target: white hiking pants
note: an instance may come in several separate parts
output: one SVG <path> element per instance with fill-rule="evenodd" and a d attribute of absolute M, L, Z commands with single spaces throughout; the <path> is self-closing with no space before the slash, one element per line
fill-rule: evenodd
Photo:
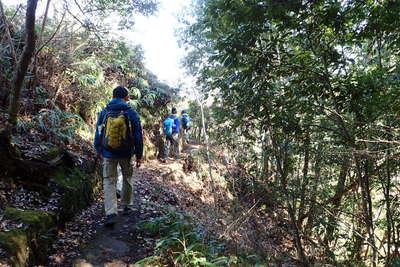
<path fill-rule="evenodd" d="M 115 159 L 113 158 L 104 158 L 103 163 L 103 183 L 104 197 L 105 215 L 118 214 L 117 205 L 117 200 L 116 187 L 118 176 L 118 164 L 121 168 L 123 180 L 122 184 L 121 205 L 122 209 L 126 207 L 131 208 L 133 207 L 133 168 L 130 159 L 126 158 Z"/>
<path fill-rule="evenodd" d="M 183 129 L 182 134 L 183 140 L 185 145 L 189 144 L 189 129 Z"/>
<path fill-rule="evenodd" d="M 179 134 L 177 133 L 175 133 L 170 136 L 166 136 L 164 150 L 164 159 L 166 159 L 170 156 L 170 152 L 177 158 L 178 158 L 180 154 L 179 141 Z"/>

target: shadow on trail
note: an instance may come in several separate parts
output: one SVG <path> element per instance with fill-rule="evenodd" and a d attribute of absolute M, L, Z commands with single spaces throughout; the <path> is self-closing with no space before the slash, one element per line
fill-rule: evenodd
<path fill-rule="evenodd" d="M 136 176 L 134 188 L 135 210 L 128 216 L 118 215 L 116 223 L 113 228 L 106 228 L 102 223 L 98 223 L 96 233 L 93 238 L 81 246 L 78 258 L 75 258 L 73 266 L 83 267 L 98 266 L 106 266 L 110 267 L 129 266 L 146 257 L 153 255 L 155 243 L 145 238 L 147 234 L 134 227 L 138 222 L 166 214 L 166 207 L 172 207 L 190 214 L 200 223 L 219 235 L 223 232 L 227 235 L 220 241 L 228 243 L 235 241 L 248 239 L 245 245 L 243 241 L 241 246 L 253 247 L 255 241 L 262 248 L 269 247 L 271 254 L 279 254 L 291 248 L 283 248 L 282 244 L 286 242 L 283 232 L 276 225 L 271 218 L 262 214 L 257 214 L 256 210 L 246 213 L 246 216 L 236 217 L 229 211 L 237 200 L 227 198 L 222 189 L 215 202 L 214 198 L 216 195 L 211 192 L 211 181 L 195 172 L 184 171 L 184 166 L 189 155 L 200 150 L 201 146 L 190 146 L 184 151 L 181 159 L 169 161 L 165 164 L 155 160 L 147 162 L 141 169 L 135 169 L 134 175 Z M 227 231 L 232 228 L 235 231 Z"/>
<path fill-rule="evenodd" d="M 96 235 L 87 245 L 82 248 L 80 257 L 74 261 L 74 266 L 88 267 L 91 266 L 127 266 L 127 263 L 134 263 L 147 255 L 143 247 L 142 240 L 138 240 L 138 232 L 133 225 L 139 221 L 139 212 L 137 211 L 128 216 L 118 216 L 116 224 L 111 228 L 107 228 L 102 225 L 100 225 Z"/>
<path fill-rule="evenodd" d="M 177 171 L 182 169 L 184 158 L 182 160 L 170 161 L 166 164 L 160 162 L 156 160 L 144 164 L 143 167 L 134 171 L 134 209 L 130 214 L 125 216 L 120 213 L 116 219 L 116 224 L 112 227 L 105 227 L 103 222 L 97 222 L 95 228 L 96 234 L 89 240 L 85 244 L 81 244 L 78 254 L 80 256 L 74 259 L 72 264 L 77 267 L 106 266 L 111 267 L 128 266 L 146 257 L 153 255 L 154 251 L 154 243 L 150 242 L 140 235 L 144 234 L 135 226 L 138 222 L 163 215 L 165 214 L 165 206 L 175 207 L 181 209 L 179 206 L 194 202 L 201 203 L 201 199 L 189 193 L 184 193 L 186 200 L 179 203 L 185 188 L 183 183 L 177 192 L 177 185 L 172 183 L 172 180 L 179 178 L 174 176 Z M 104 218 L 103 210 L 98 210 L 99 215 L 98 218 Z M 117 184 L 117 189 L 121 189 L 121 184 L 119 180 Z M 183 153 L 185 153 L 197 147 L 193 147 Z M 180 170 L 180 177 L 185 174 Z"/>

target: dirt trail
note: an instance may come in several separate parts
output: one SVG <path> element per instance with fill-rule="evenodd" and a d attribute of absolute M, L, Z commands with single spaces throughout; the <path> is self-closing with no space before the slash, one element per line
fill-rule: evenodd
<path fill-rule="evenodd" d="M 230 203 L 227 199 L 227 192 L 222 192 L 218 202 L 220 215 L 216 214 L 210 182 L 189 167 L 191 161 L 187 154 L 196 154 L 199 146 L 190 146 L 181 156 L 180 160 L 170 160 L 165 164 L 155 160 L 146 162 L 141 168 L 134 170 L 134 186 L 135 210 L 128 216 L 119 215 L 113 228 L 109 229 L 104 226 L 104 215 L 102 199 L 98 201 L 81 215 L 77 216 L 74 222 L 71 222 L 70 229 L 61 234 L 50 259 L 49 267 L 72 266 L 80 267 L 103 266 L 113 267 L 126 266 L 131 266 L 139 260 L 154 254 L 155 241 L 135 225 L 144 220 L 161 216 L 172 210 L 180 210 L 193 216 L 199 223 L 208 227 L 208 231 L 220 235 L 230 229 L 225 241 L 246 246 L 257 244 L 266 248 L 271 255 L 283 258 L 285 263 L 291 261 L 288 253 L 292 247 L 290 240 L 284 233 L 281 225 L 283 221 L 276 217 L 254 210 L 250 213 L 247 209 L 239 210 L 236 216 L 228 213 Z M 240 233 L 247 233 L 246 237 Z M 295 266 L 295 264 L 290 264 L 286 266 Z M 245 218 L 243 212 L 247 212 Z M 231 225 L 235 225 L 234 230 Z"/>
<path fill-rule="evenodd" d="M 74 266 L 106 266 L 113 267 L 126 266 L 129 264 L 133 263 L 147 255 L 144 245 L 140 239 L 138 239 L 138 232 L 134 226 L 139 220 L 140 215 L 137 211 L 129 216 L 118 216 L 117 222 L 113 228 L 106 228 L 102 225 L 100 226 L 96 236 L 85 246 L 81 249 L 81 256 L 74 260 Z"/>
<path fill-rule="evenodd" d="M 114 267 L 121 266 L 128 266 L 145 257 L 152 255 L 153 251 L 153 244 L 142 238 L 140 232 L 135 226 L 137 222 L 162 215 L 162 211 L 155 208 L 153 204 L 149 202 L 150 191 L 154 180 L 160 175 L 160 171 L 149 162 L 139 169 L 135 169 L 134 176 L 135 177 L 134 184 L 134 210 L 128 215 L 122 215 L 122 212 L 117 216 L 116 223 L 112 228 L 104 227 L 104 218 L 103 200 L 99 199 L 90 207 L 77 216 L 72 222 L 68 223 L 65 231 L 59 233 L 58 239 L 54 245 L 54 250 L 52 254 L 49 258 L 49 266 L 75 266 L 79 267 L 102 266 Z"/>
<path fill-rule="evenodd" d="M 56 251 L 51 257 L 52 262 L 50 266 L 74 266 L 78 267 L 103 266 L 112 267 L 127 266 L 131 266 L 137 261 L 153 254 L 154 241 L 143 238 L 139 229 L 135 226 L 138 222 L 163 215 L 164 211 L 162 207 L 178 205 L 178 192 L 174 193 L 164 182 L 170 176 L 178 172 L 182 174 L 184 158 L 188 155 L 183 152 L 181 160 L 169 160 L 165 165 L 156 160 L 147 162 L 139 169 L 134 170 L 135 183 L 134 188 L 135 210 L 128 215 L 124 216 L 122 214 L 118 215 L 116 224 L 111 228 L 104 227 L 104 217 L 103 204 L 101 201 L 94 204 L 93 211 L 87 215 L 77 217 L 74 227 L 69 231 L 67 230 L 63 235 L 67 239 L 77 231 L 90 231 L 94 233 L 88 240 L 82 240 L 82 244 L 77 244 L 65 252 Z M 84 228 L 89 226 L 79 226 L 84 221 L 94 221 L 89 230 Z M 66 243 L 61 239 L 65 243 L 59 244 L 59 250 Z"/>

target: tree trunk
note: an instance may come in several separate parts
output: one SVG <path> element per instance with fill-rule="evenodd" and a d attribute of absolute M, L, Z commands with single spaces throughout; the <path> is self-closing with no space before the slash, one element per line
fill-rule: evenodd
<path fill-rule="evenodd" d="M 302 244 L 301 231 L 298 224 L 297 223 L 295 212 L 288 200 L 287 203 L 287 207 L 292 227 L 293 227 L 294 241 L 296 247 L 297 255 L 303 266 L 309 266 L 308 264 L 308 260 L 304 252 L 304 249 Z"/>
<path fill-rule="evenodd" d="M 317 215 L 318 210 L 316 205 L 317 199 L 317 193 L 316 195 L 317 188 L 320 183 L 321 170 L 319 157 L 317 157 L 315 164 L 315 176 L 311 188 L 310 205 L 308 214 L 307 223 L 305 227 L 305 233 L 306 233 L 311 236 L 311 232 L 314 225 L 315 218 L 318 218 L 318 213 Z"/>
<path fill-rule="evenodd" d="M 24 49 L 22 54 L 19 60 L 15 71 L 13 75 L 11 86 L 12 90 L 11 91 L 9 109 L 9 122 L 11 130 L 15 128 L 17 120 L 17 116 L 19 108 L 19 101 L 21 89 L 23 84 L 26 73 L 35 49 L 36 38 L 35 33 L 35 16 L 37 4 L 38 0 L 28 0 L 27 5 L 26 19 L 25 23 L 26 39 Z"/>
<path fill-rule="evenodd" d="M 358 264 L 362 262 L 363 261 L 362 256 L 363 249 L 363 245 L 365 242 L 365 237 L 366 233 L 365 231 L 365 227 L 363 223 L 359 218 L 359 217 L 363 216 L 363 214 L 359 198 L 360 198 L 359 193 L 355 191 L 355 198 L 354 198 L 357 202 L 354 207 L 353 210 L 354 217 L 353 220 L 353 246 L 351 250 L 351 258 L 353 258 Z"/>
<path fill-rule="evenodd" d="M 373 222 L 372 201 L 370 193 L 370 180 L 371 171 L 370 173 L 371 164 L 370 160 L 365 160 L 364 165 L 364 174 L 362 171 L 361 165 L 361 161 L 357 155 L 355 155 L 356 171 L 360 185 L 361 191 L 361 201 L 364 221 L 367 235 L 368 235 L 368 244 L 372 250 L 372 266 L 376 266 L 377 253 L 377 249 L 375 245 L 374 228 Z"/>
<path fill-rule="evenodd" d="M 264 132 L 263 142 L 262 155 L 262 168 L 261 177 L 266 180 L 267 177 L 269 177 L 269 167 L 270 169 L 269 162 L 269 154 L 267 151 L 269 145 L 268 138 L 269 140 L 268 132 L 266 129 Z"/>
<path fill-rule="evenodd" d="M 203 104 L 200 100 L 201 99 L 197 98 L 198 103 L 200 107 L 202 124 L 202 131 L 204 135 L 204 140 L 206 148 L 206 153 L 207 157 L 209 174 L 211 183 L 211 187 L 213 194 L 214 200 L 214 204 L 217 209 L 218 207 L 217 203 L 218 201 L 217 194 L 216 190 L 212 173 L 211 161 L 210 157 L 209 148 L 209 141 L 207 131 L 206 133 L 205 120 Z"/>
<path fill-rule="evenodd" d="M 33 68 L 32 66 L 33 79 L 32 79 L 30 88 L 34 90 L 35 90 L 36 87 L 38 82 L 37 71 L 37 59 L 40 47 L 42 44 L 43 39 L 43 35 L 46 23 L 51 0 L 47 0 L 46 8 L 44 16 L 42 23 L 39 37 L 36 48 L 34 53 L 33 60 Z"/>
<path fill-rule="evenodd" d="M 10 174 L 14 172 L 16 168 L 14 160 L 13 161 L 14 156 L 14 152 L 15 152 L 11 144 L 10 137 L 8 133 L 8 132 L 3 129 L 1 130 L 0 131 L 0 163 L 1 161 L 0 168 L 0 174 Z"/>
<path fill-rule="evenodd" d="M 332 210 L 332 214 L 329 216 L 329 220 L 327 224 L 326 234 L 323 241 L 324 245 L 328 251 L 330 250 L 329 246 L 332 241 L 333 241 L 335 228 L 337 227 L 337 217 L 339 213 L 339 209 L 341 202 L 342 196 L 344 195 L 346 178 L 349 167 L 349 163 L 346 159 L 342 164 L 338 180 L 335 191 L 335 197 L 336 195 L 340 196 L 332 202 L 333 206 Z"/>
<path fill-rule="evenodd" d="M 303 178 L 301 181 L 301 185 L 299 185 L 299 187 L 301 186 L 301 192 L 299 208 L 299 219 L 298 224 L 302 226 L 304 216 L 306 209 L 306 197 L 307 187 L 309 183 L 308 172 L 309 168 L 310 154 L 310 137 L 308 132 L 307 131 L 304 146 L 304 160 L 302 172 L 303 176 Z M 314 194 L 315 196 L 315 193 L 311 193 Z"/>
<path fill-rule="evenodd" d="M 383 184 L 386 207 L 387 230 L 387 248 L 386 263 L 389 267 L 390 259 L 391 261 L 392 238 L 392 230 L 394 227 L 393 217 L 391 207 L 391 198 L 390 193 L 391 183 L 391 171 L 388 158 L 387 160 L 386 158 L 386 181 L 381 184 Z M 389 149 L 387 152 L 387 159 L 389 154 L 389 153 Z"/>

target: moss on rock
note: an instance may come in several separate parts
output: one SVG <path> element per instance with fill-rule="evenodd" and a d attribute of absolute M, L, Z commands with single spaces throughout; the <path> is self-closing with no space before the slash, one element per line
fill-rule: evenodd
<path fill-rule="evenodd" d="M 28 238 L 27 234 L 23 231 L 19 230 L 15 230 L 8 232 L 0 232 L 0 244 L 9 252 L 11 256 L 10 260 L 13 266 L 26 266 L 28 262 L 30 252 Z"/>
<path fill-rule="evenodd" d="M 68 170 L 64 168 L 59 168 L 57 172 L 55 174 L 52 179 L 57 185 L 64 187 L 70 188 L 77 189 L 81 186 L 82 182 L 86 180 L 86 176 L 78 169 L 76 168 Z"/>
<path fill-rule="evenodd" d="M 35 264 L 44 264 L 47 260 L 47 252 L 50 247 L 55 235 L 55 231 L 51 231 L 56 226 L 54 215 L 43 211 L 25 210 L 18 210 L 14 208 L 7 207 L 5 211 L 5 217 L 15 222 L 20 222 L 26 225 L 25 231 L 19 230 L 15 230 L 8 232 L 0 232 L 0 243 L 8 252 L 11 256 L 10 259 L 14 266 L 25 266 Z"/>
<path fill-rule="evenodd" d="M 52 179 L 58 186 L 62 188 L 63 194 L 62 198 L 60 201 L 60 207 L 58 213 L 58 218 L 60 219 L 60 223 L 62 223 L 73 217 L 76 212 L 84 208 L 90 204 L 94 197 L 99 191 L 100 183 L 100 179 L 97 173 L 92 174 L 92 176 L 83 172 L 79 168 L 68 169 L 64 168 L 60 168 Z"/>
<path fill-rule="evenodd" d="M 50 174 L 50 182 L 47 186 L 50 192 L 58 192 L 61 196 L 58 203 L 58 209 L 54 214 L 48 212 L 33 210 L 21 210 L 10 207 L 5 207 L 5 218 L 24 225 L 23 230 L 19 229 L 8 232 L 0 232 L 0 245 L 8 252 L 11 266 L 23 266 L 46 265 L 48 258 L 48 252 L 57 234 L 57 229 L 64 226 L 65 222 L 71 219 L 76 213 L 89 205 L 100 190 L 101 182 L 99 173 L 88 174 L 77 168 L 69 168 L 65 166 L 60 166 Z"/>
<path fill-rule="evenodd" d="M 7 207 L 5 211 L 5 217 L 11 220 L 21 222 L 28 226 L 30 230 L 39 232 L 47 230 L 55 225 L 54 219 L 52 214 L 43 211 L 25 210 L 18 210 L 14 208 Z"/>
<path fill-rule="evenodd" d="M 61 193 L 61 198 L 59 201 L 59 208 L 55 214 L 42 211 L 26 210 L 20 210 L 10 207 L 5 208 L 5 217 L 11 220 L 25 225 L 24 231 L 18 230 L 2 233 L 0 233 L 0 243 L 9 253 L 13 266 L 19 266 L 42 265 L 47 263 L 47 254 L 56 235 L 57 231 L 57 227 L 63 227 L 64 223 L 69 220 L 80 210 L 88 206 L 98 192 L 100 186 L 98 173 L 93 174 L 93 177 L 76 168 L 59 167 L 51 179 L 52 184 L 51 188 Z"/>

